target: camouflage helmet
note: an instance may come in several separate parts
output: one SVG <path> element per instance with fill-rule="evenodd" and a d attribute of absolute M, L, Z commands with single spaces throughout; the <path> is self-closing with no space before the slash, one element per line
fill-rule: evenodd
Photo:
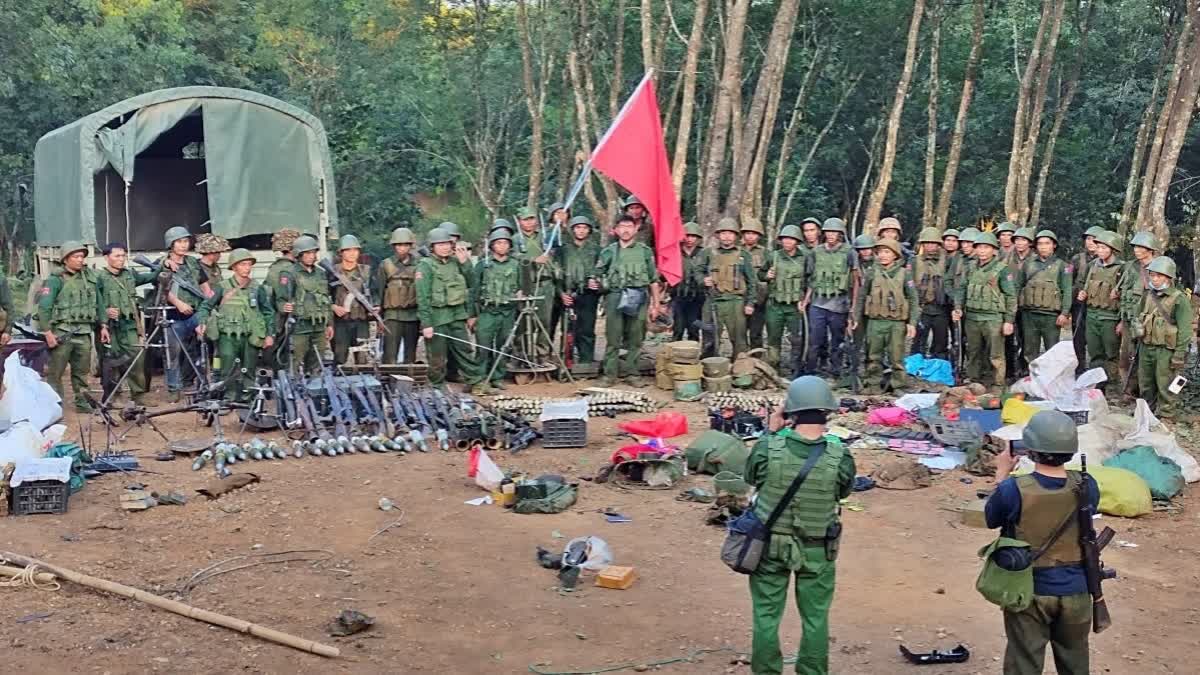
<path fill-rule="evenodd" d="M 503 218 L 498 218 L 493 221 L 488 233 L 498 230 L 496 229 L 503 229 L 507 230 L 511 233 L 515 231 L 515 229 L 511 222 Z"/>
<path fill-rule="evenodd" d="M 195 252 L 201 254 L 220 253 L 231 250 L 228 240 L 221 236 L 209 233 L 203 233 L 196 236 L 196 240 L 194 248 Z"/>
<path fill-rule="evenodd" d="M 391 245 L 404 244 L 415 244 L 415 237 L 413 232 L 407 227 L 397 227 L 392 233 L 389 242 Z"/>
<path fill-rule="evenodd" d="M 509 241 L 511 244 L 512 238 L 512 234 L 508 231 L 502 228 L 500 228 L 491 232 L 491 233 L 488 237 L 488 242 L 489 248 L 494 242 L 502 240 Z"/>
<path fill-rule="evenodd" d="M 814 376 L 802 376 L 794 380 L 789 384 L 782 409 L 784 413 L 789 413 L 803 411 L 833 411 L 837 409 L 838 405 L 829 386 L 824 379 Z"/>
<path fill-rule="evenodd" d="M 622 203 L 622 207 L 623 209 L 635 204 L 645 207 L 645 204 L 633 194 L 629 194 Z"/>
<path fill-rule="evenodd" d="M 595 226 L 589 217 L 581 215 L 579 215 L 571 218 L 568 224 L 571 228 L 577 225 L 585 225 L 591 228 Z"/>
<path fill-rule="evenodd" d="M 1022 441 L 1026 448 L 1037 453 L 1063 455 L 1074 455 L 1078 450 L 1078 433 L 1075 421 L 1065 413 L 1055 410 L 1044 410 L 1033 414 L 1022 433 Z"/>
<path fill-rule="evenodd" d="M 896 230 L 898 234 L 902 234 L 902 230 L 900 222 L 897 218 L 891 217 L 885 217 L 879 221 L 876 229 L 877 233 L 881 233 L 885 230 L 892 229 Z"/>
<path fill-rule="evenodd" d="M 751 217 L 749 218 L 745 218 L 741 226 L 741 232 L 753 232 L 761 235 L 765 234 L 765 231 L 761 222 L 761 221 L 756 218 Z"/>
<path fill-rule="evenodd" d="M 846 234 L 845 223 L 840 218 L 830 217 L 824 221 L 821 227 L 822 232 L 836 232 L 841 233 L 844 237 Z"/>
<path fill-rule="evenodd" d="M 1107 246 L 1116 252 L 1120 252 L 1123 247 L 1123 243 L 1120 237 L 1117 233 L 1108 230 L 1104 230 L 1095 236 L 1096 242 Z"/>
<path fill-rule="evenodd" d="M 360 241 L 355 235 L 348 234 L 342 236 L 339 241 L 338 250 L 341 251 L 353 248 L 361 249 L 362 247 Z"/>
<path fill-rule="evenodd" d="M 983 245 L 988 245 L 994 248 L 999 248 L 999 243 L 996 235 L 990 232 L 983 232 L 974 238 L 973 242 L 976 246 Z"/>
<path fill-rule="evenodd" d="M 1158 256 L 1153 259 L 1147 267 L 1147 272 L 1153 272 L 1165 275 L 1175 280 L 1177 273 L 1176 264 L 1173 259 L 1166 256 Z"/>
<path fill-rule="evenodd" d="M 873 249 L 876 244 L 876 240 L 874 236 L 869 234 L 861 234 L 854 239 L 853 243 L 853 247 L 860 250 L 867 249 Z"/>
<path fill-rule="evenodd" d="M 799 227 L 795 225 L 785 225 L 780 231 L 776 239 L 791 238 L 800 241 L 803 237 L 803 233 Z"/>
<path fill-rule="evenodd" d="M 890 239 L 880 239 L 876 241 L 874 248 L 876 249 L 885 248 L 891 251 L 898 257 L 902 256 L 903 252 L 901 247 L 897 241 Z"/>
<path fill-rule="evenodd" d="M 230 270 L 238 263 L 249 259 L 252 263 L 256 263 L 257 259 L 245 248 L 239 248 L 231 251 L 227 265 Z"/>
<path fill-rule="evenodd" d="M 83 251 L 86 257 L 89 248 L 83 243 L 79 241 L 66 241 L 60 246 L 59 261 L 61 262 L 76 252 Z"/>
<path fill-rule="evenodd" d="M 1000 224 L 995 230 L 994 232 L 997 236 L 1002 233 L 1009 232 L 1007 233 L 1012 233 L 1016 232 L 1017 228 L 1015 225 L 1007 221 Z"/>
<path fill-rule="evenodd" d="M 192 236 L 184 226 L 173 226 L 166 231 L 164 235 L 164 244 L 167 249 L 171 248 L 173 243 L 178 240 L 188 238 Z"/>
<path fill-rule="evenodd" d="M 927 227 L 922 229 L 919 235 L 918 242 L 920 244 L 931 243 L 940 245 L 942 242 L 942 233 L 935 227 Z"/>
<path fill-rule="evenodd" d="M 291 228 L 281 228 L 272 235 L 271 244 L 272 251 L 279 252 L 285 252 L 290 251 L 294 242 L 301 235 L 298 230 Z"/>
<path fill-rule="evenodd" d="M 516 212 L 516 216 L 518 220 L 521 220 L 529 218 L 535 218 L 538 216 L 536 209 L 528 207 L 521 207 Z"/>
<path fill-rule="evenodd" d="M 1156 238 L 1151 232 L 1143 230 L 1135 234 L 1130 243 L 1132 246 L 1145 248 L 1158 252 L 1160 249 Z"/>
<path fill-rule="evenodd" d="M 1098 226 L 1090 226 L 1084 233 L 1084 237 L 1091 237 L 1095 238 L 1101 232 L 1105 231 L 1105 228 Z"/>
<path fill-rule="evenodd" d="M 449 221 L 445 221 L 436 226 L 444 231 L 449 235 L 453 237 L 462 237 L 459 226 L 455 223 Z"/>
<path fill-rule="evenodd" d="M 695 222 L 689 222 L 684 225 L 685 236 L 695 236 L 703 238 L 703 231 L 700 225 Z"/>
<path fill-rule="evenodd" d="M 319 249 L 319 245 L 316 239 L 309 235 L 302 235 L 296 239 L 292 246 L 292 253 L 297 256 L 303 253 L 311 251 L 315 251 Z"/>
<path fill-rule="evenodd" d="M 740 232 L 736 219 L 729 217 L 724 217 L 719 220 L 715 229 L 715 232 L 727 231 L 731 231 L 736 233 Z"/>
<path fill-rule="evenodd" d="M 1044 238 L 1048 238 L 1053 241 L 1057 246 L 1058 242 L 1058 239 L 1055 233 L 1048 229 L 1044 229 L 1037 232 L 1034 239 L 1035 243 L 1038 239 Z"/>
<path fill-rule="evenodd" d="M 941 239 L 944 240 L 949 237 L 960 238 L 960 231 L 954 228 L 947 228 L 941 235 Z"/>
<path fill-rule="evenodd" d="M 1034 242 L 1036 237 L 1034 229 L 1029 227 L 1023 227 L 1016 230 L 1013 234 L 1013 238 L 1023 238 L 1032 243 Z"/>
<path fill-rule="evenodd" d="M 427 243 L 432 246 L 432 245 L 440 243 L 452 243 L 452 238 L 446 231 L 440 228 L 433 228 L 428 233 L 426 237 Z"/>
<path fill-rule="evenodd" d="M 968 227 L 961 230 L 959 237 L 960 243 L 967 243 L 974 244 L 977 238 L 981 233 L 976 227 Z"/>

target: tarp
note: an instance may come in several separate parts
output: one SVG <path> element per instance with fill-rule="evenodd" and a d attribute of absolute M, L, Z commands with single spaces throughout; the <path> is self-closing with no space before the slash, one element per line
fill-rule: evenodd
<path fill-rule="evenodd" d="M 38 245 L 55 246 L 69 240 L 98 241 L 95 176 L 109 167 L 135 191 L 138 185 L 137 155 L 190 115 L 203 114 L 208 209 L 213 233 L 229 238 L 270 233 L 284 225 L 315 233 L 320 230 L 319 194 L 323 198 L 329 229 L 336 233 L 337 216 L 332 167 L 325 130 L 319 119 L 294 106 L 256 92 L 218 87 L 184 87 L 150 92 L 115 104 L 44 135 L 35 147 L 35 225 Z M 163 223 L 143 224 L 162 230 Z M 100 223 L 100 232 L 106 233 L 105 223 Z"/>

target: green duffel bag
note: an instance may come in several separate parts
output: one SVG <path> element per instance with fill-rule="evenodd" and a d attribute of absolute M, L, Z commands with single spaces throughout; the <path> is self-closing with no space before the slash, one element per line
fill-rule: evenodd
<path fill-rule="evenodd" d="M 976 581 L 976 589 L 985 599 L 1007 611 L 1020 612 L 1028 608 L 1033 601 L 1033 574 L 1032 555 L 1029 544 L 1024 541 L 1001 536 L 979 551 L 979 556 L 984 559 L 984 565 Z M 997 552 L 1005 549 L 1018 549 L 1024 551 L 1024 556 L 1030 559 L 1030 564 L 1019 570 L 1010 570 L 1000 566 L 994 557 Z"/>
<path fill-rule="evenodd" d="M 514 512 L 522 514 L 554 514 L 563 512 L 575 504 L 577 500 L 578 492 L 578 485 L 562 484 L 541 499 L 524 499 L 517 501 L 513 507 Z"/>

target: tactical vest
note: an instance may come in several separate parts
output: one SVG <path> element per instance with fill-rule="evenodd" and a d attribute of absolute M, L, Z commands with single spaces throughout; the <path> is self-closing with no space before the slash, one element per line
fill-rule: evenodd
<path fill-rule="evenodd" d="M 433 308 L 454 307 L 466 304 L 468 297 L 468 287 L 466 278 L 457 260 L 452 257 L 443 261 L 435 257 L 429 260 L 433 276 L 431 286 L 431 304 Z"/>
<path fill-rule="evenodd" d="M 330 315 L 332 303 L 328 281 L 324 271 L 316 267 L 311 271 L 304 269 L 303 265 L 296 265 L 294 272 L 291 276 L 296 286 L 295 292 L 294 307 L 297 319 L 319 324 L 328 323 Z"/>
<path fill-rule="evenodd" d="M 59 274 L 62 284 L 52 306 L 49 327 L 64 325 L 91 325 L 97 321 L 97 310 L 98 292 L 96 278 L 90 270 L 85 269 L 75 274 L 69 274 L 64 271 Z"/>
<path fill-rule="evenodd" d="M 772 529 L 773 534 L 788 535 L 803 539 L 824 539 L 830 527 L 838 521 L 838 501 L 837 480 L 845 448 L 839 439 L 831 435 L 825 435 L 825 450 L 795 494 L 791 503 L 786 506 Z M 768 438 L 768 462 L 765 481 L 759 491 L 755 509 L 758 516 L 765 523 L 771 512 L 783 497 L 806 461 L 787 448 L 787 435 L 776 432 Z M 818 446 L 809 446 L 809 452 L 815 452 Z"/>
<path fill-rule="evenodd" d="M 1015 478 L 1021 501 L 1021 516 L 1015 527 L 1015 538 L 1029 543 L 1036 550 L 1050 538 L 1060 523 L 1077 509 L 1078 503 L 1075 489 L 1082 479 L 1078 471 L 1067 471 L 1066 485 L 1059 489 L 1048 489 L 1041 486 L 1031 473 Z M 1077 519 L 1073 516 L 1058 540 L 1034 563 L 1035 568 L 1042 568 L 1081 563 L 1081 557 Z"/>
<path fill-rule="evenodd" d="M 682 267 L 682 279 L 675 291 L 675 295 L 682 298 L 695 298 L 704 294 L 703 278 L 704 273 L 703 265 L 707 262 L 704 247 L 698 246 L 689 254 L 681 247 Z"/>
<path fill-rule="evenodd" d="M 511 299 L 518 289 L 520 265 L 510 257 L 503 261 L 492 259 L 481 263 L 483 267 L 482 282 L 479 291 L 480 303 L 485 307 L 499 307 L 510 306 Z"/>
<path fill-rule="evenodd" d="M 905 274 L 903 269 L 896 263 L 890 268 L 876 267 L 873 271 L 868 294 L 866 298 L 864 311 L 868 318 L 902 321 L 907 321 L 909 317 L 909 303 L 904 291 Z M 898 270 L 894 276 L 888 273 Z"/>
<path fill-rule="evenodd" d="M 210 283 L 210 287 L 217 287 L 215 286 L 223 280 L 223 273 L 220 265 L 217 264 L 209 266 L 200 261 L 200 268 L 206 273 L 208 282 Z"/>
<path fill-rule="evenodd" d="M 773 255 L 772 268 L 775 272 L 775 277 L 771 282 L 769 292 L 772 300 L 782 303 L 795 304 L 802 300 L 804 296 L 804 284 L 805 258 L 799 251 L 790 256 L 782 250 L 776 250 Z"/>
<path fill-rule="evenodd" d="M 565 276 L 566 288 L 571 291 L 577 291 L 585 289 L 589 278 L 594 274 L 595 267 L 598 256 L 598 248 L 592 241 L 588 240 L 581 246 L 572 241 L 562 247 L 565 269 Z"/>
<path fill-rule="evenodd" d="M 916 257 L 914 266 L 915 280 L 918 291 L 918 297 L 921 305 L 928 305 L 933 304 L 944 305 L 946 301 L 945 291 L 948 262 L 946 255 L 937 255 L 931 260 L 923 254 Z"/>
<path fill-rule="evenodd" d="M 1121 263 L 1117 262 L 1114 257 L 1114 262 L 1102 266 L 1098 260 L 1094 262 L 1087 275 L 1084 286 L 1087 307 L 1113 311 L 1118 310 L 1120 302 L 1119 297 L 1115 299 L 1110 296 L 1116 290 L 1123 267 Z"/>
<path fill-rule="evenodd" d="M 744 272 L 742 268 L 742 250 L 738 248 L 718 248 L 710 253 L 710 267 L 717 292 L 721 294 L 734 295 L 743 293 L 746 287 Z"/>
<path fill-rule="evenodd" d="M 998 264 L 994 258 L 987 266 L 981 266 L 977 264 L 968 272 L 965 304 L 967 311 L 1003 313 L 1006 309 L 1005 299 L 999 283 L 1000 275 L 1006 273 L 1006 265 Z"/>
<path fill-rule="evenodd" d="M 819 297 L 828 298 L 843 295 L 850 291 L 851 272 L 847 259 L 847 249 L 845 245 L 840 245 L 831 251 L 823 245 L 815 248 L 812 252 L 814 263 L 811 286 L 815 295 Z"/>
<path fill-rule="evenodd" d="M 202 266 L 197 258 L 190 256 L 183 256 L 183 262 L 174 275 L 185 280 L 198 288 L 200 287 L 200 274 L 202 270 Z M 194 306 L 206 298 L 197 295 L 186 289 L 181 286 L 176 286 L 174 290 L 178 298 Z M 214 282 L 219 281 L 218 277 Z"/>
<path fill-rule="evenodd" d="M 296 264 L 292 261 L 281 257 L 272 262 L 267 271 L 265 282 L 276 297 L 281 300 L 291 297 L 291 289 L 286 288 L 286 284 L 281 283 L 281 278 L 284 272 L 290 272 Z"/>
<path fill-rule="evenodd" d="M 1059 313 L 1062 309 L 1062 294 L 1059 285 L 1059 279 L 1064 263 L 1056 257 L 1044 262 L 1035 257 L 1024 264 L 1025 276 L 1025 283 L 1020 296 L 1020 303 L 1022 307 L 1034 310 L 1044 310 Z"/>
<path fill-rule="evenodd" d="M 253 347 L 261 347 L 267 334 L 267 326 L 258 301 L 258 284 L 252 281 L 244 288 L 238 285 L 234 276 L 220 283 L 218 287 L 221 298 L 218 305 L 206 320 L 206 335 L 215 341 L 220 336 L 239 338 L 245 336 Z"/>
<path fill-rule="evenodd" d="M 110 270 L 105 269 L 97 273 L 103 281 L 97 285 L 103 296 L 100 303 L 105 307 L 112 307 L 118 309 L 118 320 L 123 321 L 138 319 L 138 310 L 136 300 L 134 273 L 124 268 L 119 274 L 112 274 Z"/>
<path fill-rule="evenodd" d="M 541 256 L 544 251 L 540 230 L 536 231 L 531 235 L 525 235 L 519 228 L 515 236 L 517 248 L 520 253 L 524 257 L 530 259 Z"/>
<path fill-rule="evenodd" d="M 750 247 L 743 248 L 750 256 L 752 266 L 751 271 L 752 276 L 758 270 L 762 269 L 765 264 L 768 253 L 768 249 L 760 244 Z M 761 304 L 767 299 L 769 290 L 766 284 L 758 284 L 756 290 L 756 296 L 755 300 L 756 304 Z"/>
<path fill-rule="evenodd" d="M 1145 293 L 1141 309 L 1140 321 L 1142 328 L 1142 340 L 1146 346 L 1160 346 L 1172 350 L 1177 347 L 1179 328 L 1175 323 L 1174 312 L 1175 304 L 1182 294 L 1179 289 L 1169 286 L 1161 297 L 1153 290 Z"/>
<path fill-rule="evenodd" d="M 369 266 L 359 263 L 354 270 L 348 272 L 339 265 L 335 266 L 336 271 L 344 278 L 352 284 L 359 293 L 368 298 L 369 280 L 371 276 L 371 270 Z M 349 306 L 349 312 L 345 318 L 349 320 L 366 320 L 371 316 L 359 300 L 351 300 Z M 346 307 L 347 298 L 351 296 L 350 291 L 340 284 L 335 289 L 334 303 Z"/>
<path fill-rule="evenodd" d="M 1032 251 L 1026 254 L 1025 258 L 1021 258 L 1015 248 L 1014 248 L 1004 261 L 1008 267 L 1010 272 L 1015 276 L 1022 266 L 1032 259 L 1036 258 L 1036 256 Z"/>
<path fill-rule="evenodd" d="M 386 277 L 385 285 L 383 290 L 382 305 L 384 309 L 407 309 L 415 307 L 417 303 L 415 287 L 416 257 L 410 255 L 407 262 L 403 262 L 395 258 L 389 258 L 381 263 L 381 268 Z"/>
<path fill-rule="evenodd" d="M 636 243 L 628 247 L 621 247 L 619 243 L 609 245 L 613 250 L 613 259 L 609 268 L 606 281 L 610 290 L 622 290 L 626 288 L 643 288 L 649 286 L 653 281 L 647 261 L 647 248 L 644 244 Z"/>

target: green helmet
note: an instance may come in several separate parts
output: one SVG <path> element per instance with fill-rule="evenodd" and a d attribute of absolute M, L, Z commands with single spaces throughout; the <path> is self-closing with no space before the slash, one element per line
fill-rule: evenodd
<path fill-rule="evenodd" d="M 897 218 L 891 217 L 885 217 L 879 221 L 876 232 L 881 233 L 885 230 L 890 229 L 896 230 L 898 236 L 902 231 L 900 222 Z"/>
<path fill-rule="evenodd" d="M 548 214 L 552 215 L 558 210 L 567 210 L 566 205 L 562 202 L 553 202 L 548 209 Z"/>
<path fill-rule="evenodd" d="M 862 234 L 854 238 L 853 247 L 860 250 L 865 249 L 872 249 L 876 246 L 876 241 L 875 237 L 869 234 Z"/>
<path fill-rule="evenodd" d="M 777 237 L 779 239 L 785 238 L 785 237 L 794 239 L 798 241 L 802 239 L 803 235 L 801 229 L 795 225 L 786 225 L 781 230 Z"/>
<path fill-rule="evenodd" d="M 810 223 L 817 225 L 819 229 L 822 224 L 820 220 L 814 217 L 810 216 L 802 219 L 800 223 L 800 226 L 803 231 L 803 225 Z"/>
<path fill-rule="evenodd" d="M 995 248 L 999 248 L 999 243 L 997 237 L 990 232 L 982 232 L 972 240 L 975 245 L 989 245 Z"/>
<path fill-rule="evenodd" d="M 765 234 L 762 222 L 755 218 L 745 218 L 740 230 L 743 232 L 753 232 L 761 235 Z"/>
<path fill-rule="evenodd" d="M 960 243 L 962 242 L 974 244 L 981 233 L 976 227 L 967 227 L 960 232 L 959 237 Z"/>
<path fill-rule="evenodd" d="M 1158 256 L 1153 259 L 1147 267 L 1147 272 L 1154 272 L 1165 275 L 1175 280 L 1177 272 L 1176 265 L 1173 259 L 1166 256 Z"/>
<path fill-rule="evenodd" d="M 1098 226 L 1091 226 L 1086 230 L 1084 234 L 1085 238 L 1088 237 L 1095 237 L 1101 232 L 1105 231 L 1105 228 Z"/>
<path fill-rule="evenodd" d="M 580 224 L 588 226 L 590 228 L 594 227 L 594 225 L 588 216 L 579 215 L 571 218 L 569 222 L 569 226 L 573 227 Z"/>
<path fill-rule="evenodd" d="M 537 210 L 529 207 L 520 207 L 516 212 L 516 216 L 518 219 L 535 218 L 537 217 Z"/>
<path fill-rule="evenodd" d="M 643 202 L 634 195 L 630 194 L 622 203 L 622 208 L 626 208 L 630 206 L 635 204 L 645 206 Z"/>
<path fill-rule="evenodd" d="M 838 232 L 845 236 L 846 232 L 845 223 L 840 218 L 832 217 L 825 220 L 821 227 L 822 232 Z"/>
<path fill-rule="evenodd" d="M 489 247 L 495 242 L 501 240 L 512 241 L 512 236 L 510 232 L 502 228 L 493 231 L 488 238 L 488 243 Z"/>
<path fill-rule="evenodd" d="M 897 257 L 902 256 L 902 251 L 901 247 L 897 241 L 890 239 L 881 239 L 876 241 L 874 248 L 878 249 L 881 248 L 885 248 L 893 252 Z"/>
<path fill-rule="evenodd" d="M 176 240 L 188 238 L 192 236 L 184 226 L 173 226 L 165 232 L 164 237 L 165 247 L 169 249 Z"/>
<path fill-rule="evenodd" d="M 297 256 L 308 251 L 315 251 L 319 249 L 319 245 L 316 239 L 309 235 L 303 235 L 296 239 L 292 246 L 292 253 Z"/>
<path fill-rule="evenodd" d="M 434 228 L 429 231 L 426 238 L 427 242 L 431 246 L 438 243 L 450 243 L 453 241 L 450 235 L 446 231 L 439 227 L 440 228 Z"/>
<path fill-rule="evenodd" d="M 1033 414 L 1022 433 L 1022 441 L 1028 450 L 1046 454 L 1073 455 L 1078 451 L 1078 433 L 1075 421 L 1065 413 L 1055 410 L 1044 410 Z"/>
<path fill-rule="evenodd" d="M 1038 239 L 1044 238 L 1048 238 L 1053 241 L 1057 246 L 1058 240 L 1056 234 L 1052 231 L 1048 229 L 1044 229 L 1037 232 L 1034 241 Z"/>
<path fill-rule="evenodd" d="M 60 256 L 59 261 L 61 262 L 71 255 L 76 252 L 82 251 L 86 254 L 88 250 L 87 246 L 81 242 L 77 241 L 68 241 L 63 243 L 60 249 Z"/>
<path fill-rule="evenodd" d="M 1013 235 L 1014 238 L 1023 238 L 1027 240 L 1031 243 L 1035 241 L 1035 229 L 1028 227 L 1023 227 L 1016 230 Z"/>
<path fill-rule="evenodd" d="M 792 381 L 788 387 L 786 396 L 783 406 L 783 413 L 818 410 L 823 411 L 832 411 L 837 409 L 838 405 L 829 386 L 822 378 L 814 376 L 802 376 Z"/>
<path fill-rule="evenodd" d="M 940 245 L 942 242 L 942 233 L 935 227 L 925 227 L 920 233 L 918 240 L 919 244 L 931 243 Z"/>
<path fill-rule="evenodd" d="M 340 251 L 355 248 L 361 249 L 362 247 L 357 237 L 353 235 L 348 234 L 340 237 L 338 250 Z"/>
<path fill-rule="evenodd" d="M 686 236 L 695 236 L 703 238 L 703 232 L 701 226 L 695 222 L 687 222 L 684 227 Z"/>
<path fill-rule="evenodd" d="M 398 227 L 392 232 L 389 243 L 393 245 L 400 244 L 415 244 L 415 238 L 413 233 L 408 227 Z"/>
<path fill-rule="evenodd" d="M 1148 231 L 1140 231 L 1135 235 L 1131 241 L 1131 245 L 1137 247 L 1141 247 L 1156 251 L 1160 250 L 1159 245 L 1154 235 Z"/>
<path fill-rule="evenodd" d="M 455 223 L 448 221 L 446 221 L 439 224 L 437 227 L 443 230 L 452 237 L 461 237 L 460 227 Z"/>
<path fill-rule="evenodd" d="M 725 231 L 740 232 L 740 229 L 735 219 L 731 217 L 724 217 L 719 220 L 715 231 L 718 232 Z"/>
<path fill-rule="evenodd" d="M 238 263 L 249 259 L 253 264 L 258 261 L 246 248 L 239 248 L 233 250 L 230 254 L 227 267 L 231 269 Z"/>
<path fill-rule="evenodd" d="M 1123 243 L 1120 237 L 1117 233 L 1107 230 L 1105 230 L 1095 236 L 1096 243 L 1101 243 L 1106 245 L 1114 251 L 1118 252 L 1122 251 Z"/>
<path fill-rule="evenodd" d="M 1005 221 L 998 226 L 995 230 L 995 234 L 998 235 L 1005 232 L 1011 233 L 1015 233 L 1017 229 L 1015 225 L 1009 222 Z"/>
<path fill-rule="evenodd" d="M 960 238 L 960 233 L 958 229 L 952 228 L 947 228 L 941 235 L 942 240 L 948 237 Z"/>
<path fill-rule="evenodd" d="M 499 229 L 506 229 L 511 233 L 515 231 L 514 227 L 507 219 L 501 218 L 496 218 L 493 222 L 488 232 L 493 232 Z"/>

